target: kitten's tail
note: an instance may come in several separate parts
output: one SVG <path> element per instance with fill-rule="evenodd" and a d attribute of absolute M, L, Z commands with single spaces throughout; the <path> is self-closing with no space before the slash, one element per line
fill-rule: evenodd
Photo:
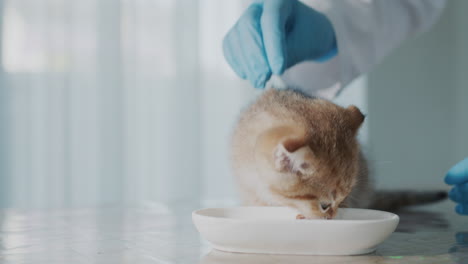
<path fill-rule="evenodd" d="M 403 207 L 415 205 L 421 205 L 435 202 L 443 200 L 447 197 L 447 191 L 385 191 L 377 191 L 375 192 L 371 203 L 369 207 L 370 209 L 374 209 L 388 211 L 395 211 Z"/>

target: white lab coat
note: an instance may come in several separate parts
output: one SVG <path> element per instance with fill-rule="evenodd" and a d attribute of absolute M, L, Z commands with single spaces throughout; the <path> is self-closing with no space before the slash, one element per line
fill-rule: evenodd
<path fill-rule="evenodd" d="M 296 65 L 285 72 L 282 78 L 288 86 L 298 88 L 307 94 L 320 96 L 329 99 L 333 98 L 348 84 L 357 77 L 367 72 L 392 50 L 402 43 L 406 39 L 426 30 L 436 21 L 445 5 L 446 0 L 302 0 L 314 9 L 323 13 L 329 18 L 335 29 L 339 53 L 332 59 L 324 63 L 306 62 Z"/>

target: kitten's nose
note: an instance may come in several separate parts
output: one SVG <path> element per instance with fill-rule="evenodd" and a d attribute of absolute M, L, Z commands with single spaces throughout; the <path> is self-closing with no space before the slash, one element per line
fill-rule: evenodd
<path fill-rule="evenodd" d="M 322 202 L 321 201 L 320 206 L 322 210 L 323 211 L 327 211 L 328 209 L 331 205 L 331 203 Z"/>

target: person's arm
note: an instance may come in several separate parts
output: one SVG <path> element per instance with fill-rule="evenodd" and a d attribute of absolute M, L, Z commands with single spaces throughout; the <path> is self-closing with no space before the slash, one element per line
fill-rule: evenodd
<path fill-rule="evenodd" d="M 326 15 L 333 25 L 336 35 L 338 50 L 338 56 L 328 63 L 333 65 L 320 65 L 329 68 L 334 76 L 330 78 L 329 85 L 334 85 L 335 87 L 330 96 L 335 94 L 354 79 L 362 74 L 366 73 L 379 62 L 391 51 L 397 47 L 405 40 L 430 28 L 438 18 L 445 5 L 446 0 L 321 0 L 305 0 L 304 2 L 310 7 Z M 305 77 L 305 72 L 317 71 L 317 64 L 303 65 L 300 70 Z M 304 79 L 299 86 L 303 87 L 310 83 L 311 90 L 316 82 L 311 78 L 299 78 Z M 293 74 L 295 78 L 299 74 Z"/>
<path fill-rule="evenodd" d="M 242 15 L 223 40 L 223 49 L 226 60 L 239 77 L 249 80 L 256 87 L 261 89 L 272 74 L 281 76 L 288 85 L 298 88 L 308 94 L 314 94 L 331 99 L 346 85 L 361 74 L 365 73 L 405 39 L 425 30 L 436 20 L 444 6 L 446 0 L 308 0 L 304 1 L 290 0 L 256 0 Z"/>

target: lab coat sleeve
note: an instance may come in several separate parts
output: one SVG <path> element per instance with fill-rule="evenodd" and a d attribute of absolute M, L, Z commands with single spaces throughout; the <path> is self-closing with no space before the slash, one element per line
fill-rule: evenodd
<path fill-rule="evenodd" d="M 304 0 L 303 2 L 316 10 L 325 14 L 333 24 L 337 39 L 338 55 L 331 60 L 324 63 L 308 62 L 294 66 L 283 75 L 285 80 L 289 85 L 300 87 L 304 92 L 317 95 L 331 99 L 348 84 L 357 77 L 367 72 L 392 50 L 400 45 L 404 40 L 428 29 L 438 18 L 445 5 L 446 0 Z"/>

